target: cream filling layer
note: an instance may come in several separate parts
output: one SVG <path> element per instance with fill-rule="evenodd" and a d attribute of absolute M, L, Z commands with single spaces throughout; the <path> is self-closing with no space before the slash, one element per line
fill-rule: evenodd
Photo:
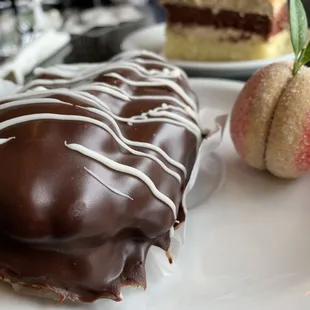
<path fill-rule="evenodd" d="M 215 41 L 252 41 L 257 42 L 259 41 L 264 42 L 269 42 L 260 35 L 250 32 L 238 30 L 232 28 L 218 29 L 208 26 L 190 26 L 184 25 L 181 23 L 173 24 L 167 25 L 167 30 L 186 37 L 192 37 Z M 278 35 L 282 33 L 289 34 L 287 27 L 279 33 L 275 35 L 270 37 L 269 40 Z M 289 48 L 291 44 L 288 42 Z"/>

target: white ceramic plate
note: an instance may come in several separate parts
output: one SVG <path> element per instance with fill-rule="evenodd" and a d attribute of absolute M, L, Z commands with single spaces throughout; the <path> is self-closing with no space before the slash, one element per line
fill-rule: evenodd
<path fill-rule="evenodd" d="M 7 286 L 0 286 L 0 310 L 23 310 L 167 310 L 175 309 L 184 310 L 310 310 L 310 297 L 306 294 L 310 287 L 310 207 L 309 176 L 293 182 L 280 181 L 266 174 L 251 170 L 241 163 L 232 145 L 228 132 L 224 132 L 222 144 L 210 159 L 209 166 L 214 168 L 218 165 L 222 166 L 226 172 L 221 186 L 208 200 L 189 211 L 186 243 L 181 253 L 172 276 L 163 278 L 155 283 L 150 283 L 146 292 L 138 290 L 126 292 L 124 302 L 118 303 L 104 300 L 88 305 L 57 305 L 53 302 L 19 295 L 15 293 Z M 228 113 L 243 84 L 221 80 L 197 79 L 191 81 L 191 85 L 198 95 L 201 102 L 201 108 L 209 108 L 212 116 Z M 207 183 L 214 179 L 204 180 L 203 176 L 199 176 L 200 181 L 195 191 L 195 196 L 202 198 Z"/>
<path fill-rule="evenodd" d="M 183 61 L 173 60 L 171 62 L 181 67 L 193 75 L 198 76 L 223 77 L 247 77 L 249 76 L 258 69 L 274 62 L 293 59 L 293 54 L 289 54 L 277 58 L 261 60 L 226 62 L 205 62 Z M 127 36 L 122 43 L 121 47 L 123 51 L 142 49 L 153 51 L 157 53 L 161 53 L 163 48 L 165 37 L 165 24 L 161 24 L 152 26 L 132 33 Z"/>

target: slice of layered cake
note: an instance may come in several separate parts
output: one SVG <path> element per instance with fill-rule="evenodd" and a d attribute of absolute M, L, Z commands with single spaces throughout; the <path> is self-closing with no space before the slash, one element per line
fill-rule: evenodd
<path fill-rule="evenodd" d="M 167 20 L 166 39 L 164 51 L 166 57 L 172 59 L 178 59 L 204 61 L 243 60 L 269 58 L 276 57 L 287 52 L 289 47 L 288 8 L 286 0 L 162 0 L 163 5 L 167 8 Z"/>

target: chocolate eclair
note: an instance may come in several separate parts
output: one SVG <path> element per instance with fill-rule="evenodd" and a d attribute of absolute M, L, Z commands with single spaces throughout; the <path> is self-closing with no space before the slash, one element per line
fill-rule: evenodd
<path fill-rule="evenodd" d="M 16 95 L 0 99 L 0 278 L 12 284 L 14 288 L 25 290 L 40 296 L 56 298 L 60 301 L 91 302 L 101 298 L 107 298 L 117 301 L 121 301 L 121 288 L 126 285 L 146 288 L 145 260 L 151 245 L 168 251 L 174 230 L 185 221 L 186 209 L 182 203 L 183 193 L 192 171 L 201 139 L 201 132 L 197 124 L 197 101 L 189 86 L 186 74 L 178 68 L 168 64 L 160 56 L 145 52 L 130 52 L 118 56 L 105 64 L 69 66 L 60 65 L 55 67 L 37 70 L 37 78 L 27 85 Z"/>
<path fill-rule="evenodd" d="M 173 59 L 178 59 L 202 61 L 212 61 L 243 60 L 260 59 L 276 57 L 282 54 L 287 53 L 290 46 L 288 26 L 288 9 L 286 0 L 260 0 L 256 1 L 248 0 L 162 0 L 163 5 L 167 8 L 167 18 L 166 41 L 164 50 L 167 57 Z"/>

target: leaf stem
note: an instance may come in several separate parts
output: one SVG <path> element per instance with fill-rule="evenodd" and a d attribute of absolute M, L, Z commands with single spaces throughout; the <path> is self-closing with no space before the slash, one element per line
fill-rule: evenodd
<path fill-rule="evenodd" d="M 293 72 L 293 76 L 295 76 L 298 72 L 301 66 L 300 62 L 298 60 L 294 62 Z"/>
<path fill-rule="evenodd" d="M 299 54 L 300 55 L 297 55 L 294 62 L 293 73 L 294 77 L 297 74 L 302 65 L 302 61 L 305 51 L 304 47 Z"/>

